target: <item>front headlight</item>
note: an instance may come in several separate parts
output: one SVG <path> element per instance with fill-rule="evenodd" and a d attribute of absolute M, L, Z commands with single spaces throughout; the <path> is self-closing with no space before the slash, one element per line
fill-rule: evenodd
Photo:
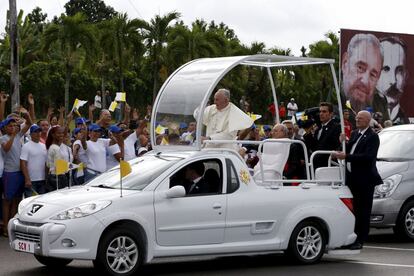
<path fill-rule="evenodd" d="M 383 184 L 379 185 L 375 187 L 374 196 L 374 198 L 385 198 L 391 196 L 392 194 L 396 189 L 398 185 L 401 181 L 403 176 L 399 174 L 395 174 L 383 180 Z"/>
<path fill-rule="evenodd" d="M 111 201 L 97 201 L 95 202 L 91 202 L 74 207 L 66 210 L 50 218 L 52 220 L 66 220 L 70 219 L 81 218 L 95 213 L 107 207 L 111 204 Z"/>

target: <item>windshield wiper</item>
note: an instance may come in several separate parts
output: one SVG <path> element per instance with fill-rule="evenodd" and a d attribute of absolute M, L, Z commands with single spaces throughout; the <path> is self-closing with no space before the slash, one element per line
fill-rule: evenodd
<path fill-rule="evenodd" d="M 91 187 L 105 188 L 110 189 L 114 189 L 116 188 L 107 185 L 101 184 L 99 185 L 93 186 Z"/>

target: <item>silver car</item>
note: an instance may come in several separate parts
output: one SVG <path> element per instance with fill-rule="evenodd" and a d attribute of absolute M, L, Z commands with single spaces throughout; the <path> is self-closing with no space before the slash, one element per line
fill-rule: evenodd
<path fill-rule="evenodd" d="M 374 200 L 371 217 L 371 227 L 380 228 L 384 228 L 393 227 L 395 234 L 403 239 L 414 241 L 414 125 L 401 125 L 384 129 L 380 133 L 380 147 L 378 153 L 378 158 L 377 167 L 384 183 L 375 187 Z"/>

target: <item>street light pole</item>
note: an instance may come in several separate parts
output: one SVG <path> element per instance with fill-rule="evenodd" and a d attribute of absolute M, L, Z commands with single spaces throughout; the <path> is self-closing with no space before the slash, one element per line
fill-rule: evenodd
<path fill-rule="evenodd" d="M 18 40 L 17 23 L 17 19 L 16 0 L 9 0 L 9 24 L 11 55 L 11 64 L 10 62 L 11 70 L 11 76 L 10 80 L 11 90 L 11 105 L 12 111 L 16 110 L 18 106 L 20 106 L 19 80 L 19 69 L 18 46 Z"/>

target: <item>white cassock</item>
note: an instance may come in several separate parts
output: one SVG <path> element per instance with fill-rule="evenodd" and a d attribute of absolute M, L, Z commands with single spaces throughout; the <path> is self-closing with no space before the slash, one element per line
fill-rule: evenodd
<path fill-rule="evenodd" d="M 205 108 L 204 113 L 203 120 L 203 124 L 206 125 L 206 136 L 210 137 L 213 140 L 235 140 L 237 136 L 237 131 L 242 130 L 248 128 L 252 126 L 254 121 L 246 114 L 236 106 L 230 102 L 224 109 L 218 110 L 215 104 L 209 106 Z M 234 149 L 238 149 L 237 148 L 236 144 L 215 144 L 211 147 L 225 147 Z"/>

